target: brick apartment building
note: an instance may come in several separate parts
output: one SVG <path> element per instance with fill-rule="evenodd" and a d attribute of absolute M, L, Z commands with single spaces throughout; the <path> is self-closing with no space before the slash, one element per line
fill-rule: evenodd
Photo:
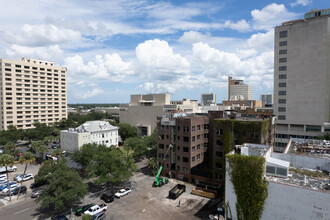
<path fill-rule="evenodd" d="M 249 143 L 270 144 L 274 130 L 271 118 L 267 119 L 255 118 L 240 118 L 232 119 L 224 118 L 223 112 L 219 111 L 210 111 L 208 115 L 172 116 L 158 117 L 158 139 L 157 154 L 158 160 L 161 164 L 171 143 L 174 149 L 170 149 L 163 166 L 162 175 L 201 185 L 220 185 L 224 182 L 225 166 L 225 154 L 231 151 L 236 144 Z"/>

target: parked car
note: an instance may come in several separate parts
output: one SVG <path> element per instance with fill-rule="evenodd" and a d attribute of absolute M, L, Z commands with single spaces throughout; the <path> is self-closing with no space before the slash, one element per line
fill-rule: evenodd
<path fill-rule="evenodd" d="M 52 144 L 52 148 L 55 149 L 59 148 L 58 147 L 58 145 L 56 144 Z"/>
<path fill-rule="evenodd" d="M 14 189 L 20 186 L 20 184 L 13 183 L 13 185 L 11 182 L 10 186 L 10 190 L 12 193 Z M 1 191 L 6 194 L 9 192 L 9 187 L 8 186 Z"/>
<path fill-rule="evenodd" d="M 33 182 L 35 183 L 30 184 L 30 189 L 35 189 L 42 186 L 46 184 L 46 182 L 37 182 L 39 183 Z"/>
<path fill-rule="evenodd" d="M 12 190 L 11 191 L 11 195 L 17 195 L 20 191 L 21 195 L 22 193 L 26 193 L 27 189 L 27 187 L 25 186 L 19 186 L 21 187 L 16 187 Z M 9 192 L 7 192 L 7 195 L 9 195 Z"/>
<path fill-rule="evenodd" d="M 75 215 L 80 216 L 91 207 L 95 205 L 94 203 L 90 203 L 92 204 L 88 204 L 84 206 L 83 207 L 76 210 Z"/>
<path fill-rule="evenodd" d="M 17 181 L 17 178 L 20 178 L 24 175 L 22 174 L 18 174 L 14 176 L 13 180 L 16 181 Z"/>
<path fill-rule="evenodd" d="M 7 175 L 5 174 L 0 174 L 0 182 L 3 181 L 7 181 Z"/>
<path fill-rule="evenodd" d="M 0 191 L 3 191 L 8 188 L 9 185 L 11 185 L 9 186 L 13 187 L 17 185 L 17 183 L 9 182 L 9 184 L 8 186 L 8 183 L 4 184 L 3 183 L 0 187 Z"/>
<path fill-rule="evenodd" d="M 31 195 L 31 198 L 35 198 L 39 197 L 42 190 L 35 190 L 37 191 L 33 191 Z"/>
<path fill-rule="evenodd" d="M 103 204 L 99 205 L 95 205 L 91 207 L 86 211 L 85 210 L 84 214 L 92 215 L 92 216 L 96 214 L 101 212 L 105 212 L 107 210 L 107 206 L 106 204 Z"/>
<path fill-rule="evenodd" d="M 130 193 L 131 191 L 131 189 L 127 188 L 125 189 L 120 189 L 115 195 L 116 198 L 119 198 L 124 196 Z"/>
<path fill-rule="evenodd" d="M 15 166 L 7 166 L 7 170 L 9 172 L 15 172 L 17 169 L 17 167 Z M 3 167 L 0 167 L 0 173 L 6 172 L 6 167 L 5 166 L 1 166 Z"/>
<path fill-rule="evenodd" d="M 92 220 L 105 220 L 106 218 L 106 216 L 104 212 L 99 212 L 101 213 L 98 213 L 92 216 Z"/>
<path fill-rule="evenodd" d="M 51 219 L 52 220 L 69 220 L 66 216 L 62 214 L 62 215 L 53 216 Z"/>
<path fill-rule="evenodd" d="M 102 200 L 107 203 L 113 202 L 114 200 L 114 195 L 108 192 L 104 193 L 103 193 L 100 198 Z"/>
<path fill-rule="evenodd" d="M 16 181 L 19 182 L 27 181 L 34 178 L 33 174 L 25 174 L 23 178 L 23 176 L 19 177 L 18 177 Z"/>

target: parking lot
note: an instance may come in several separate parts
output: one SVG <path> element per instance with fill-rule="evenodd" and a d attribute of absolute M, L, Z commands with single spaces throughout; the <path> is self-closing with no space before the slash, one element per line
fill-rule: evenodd
<path fill-rule="evenodd" d="M 151 187 L 155 177 L 137 171 L 126 185 L 132 189 L 131 193 L 119 199 L 115 199 L 113 203 L 107 203 L 108 207 L 106 214 L 106 219 L 116 220 L 117 219 L 197 219 L 201 219 L 201 216 L 197 214 L 201 210 L 205 204 L 210 203 L 209 199 L 190 194 L 194 186 L 186 183 L 186 192 L 181 195 L 178 199 L 172 200 L 168 198 L 168 191 L 172 188 L 179 182 L 176 180 L 170 180 L 170 182 L 162 187 L 158 188 Z M 101 194 L 105 191 L 104 187 L 99 187 L 89 183 L 90 189 L 84 200 L 79 202 L 72 207 L 73 211 L 82 206 L 91 203 L 99 204 L 104 203 L 100 198 Z M 3 195 L 0 198 L 0 207 L 2 211 L 6 209 L 5 205 L 13 204 L 28 200 L 34 204 L 34 200 L 30 198 L 32 190 L 28 186 L 35 180 L 30 180 L 22 184 L 28 187 L 28 191 L 26 195 L 22 195 L 17 201 L 17 196 L 13 197 L 11 202 L 9 202 L 9 198 Z M 23 219 L 50 219 L 50 213 L 39 213 L 38 209 L 34 208 L 34 210 L 29 210 L 34 215 L 27 216 Z M 27 173 L 37 174 L 40 167 L 36 165 L 29 165 L 27 171 Z M 24 165 L 17 164 L 18 170 L 15 172 L 9 174 L 11 180 L 14 175 L 24 172 Z M 82 219 L 71 213 L 65 213 L 69 219 Z"/>

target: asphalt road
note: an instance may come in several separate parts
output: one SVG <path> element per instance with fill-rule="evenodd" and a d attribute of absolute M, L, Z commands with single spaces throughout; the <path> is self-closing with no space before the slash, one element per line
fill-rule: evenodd
<path fill-rule="evenodd" d="M 38 204 L 32 199 L 28 197 L 26 197 L 27 198 L 23 200 L 12 204 L 9 204 L 0 208 L 0 219 L 6 220 L 4 219 L 23 220 L 34 219 L 38 219 L 39 212 L 38 209 L 40 206 L 40 204 Z M 25 195 L 21 196 L 25 197 Z"/>

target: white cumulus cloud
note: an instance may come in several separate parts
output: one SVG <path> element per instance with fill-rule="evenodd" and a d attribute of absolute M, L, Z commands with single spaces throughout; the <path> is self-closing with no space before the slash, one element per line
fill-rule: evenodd
<path fill-rule="evenodd" d="M 24 46 L 13 44 L 6 50 L 6 54 L 11 57 L 30 57 L 39 59 L 50 60 L 58 59 L 62 56 L 63 52 L 61 48 L 57 45 L 53 45 L 45 47 L 34 47 Z"/>
<path fill-rule="evenodd" d="M 288 11 L 286 7 L 282 4 L 280 4 L 272 3 L 260 10 L 256 9 L 251 12 L 252 17 L 253 27 L 256 30 L 269 30 L 273 29 L 276 25 L 280 25 L 282 22 L 287 21 L 294 19 L 298 17 L 298 14 L 291 12 Z"/>
<path fill-rule="evenodd" d="M 94 88 L 91 90 L 89 90 L 85 92 L 81 92 L 81 93 L 76 95 L 78 95 L 78 98 L 86 99 L 92 97 L 105 93 L 104 92 L 102 89 L 98 88 Z"/>
<path fill-rule="evenodd" d="M 289 5 L 292 7 L 294 7 L 299 5 L 306 6 L 311 4 L 312 2 L 312 0 L 297 0 Z"/>
<path fill-rule="evenodd" d="M 188 74 L 190 65 L 186 58 L 183 57 L 179 54 L 175 54 L 172 49 L 167 42 L 162 40 L 155 39 L 146 41 L 140 44 L 136 47 L 137 67 L 140 72 L 144 74 L 145 77 L 149 79 L 164 79 L 164 80 L 181 77 L 181 75 Z"/>

